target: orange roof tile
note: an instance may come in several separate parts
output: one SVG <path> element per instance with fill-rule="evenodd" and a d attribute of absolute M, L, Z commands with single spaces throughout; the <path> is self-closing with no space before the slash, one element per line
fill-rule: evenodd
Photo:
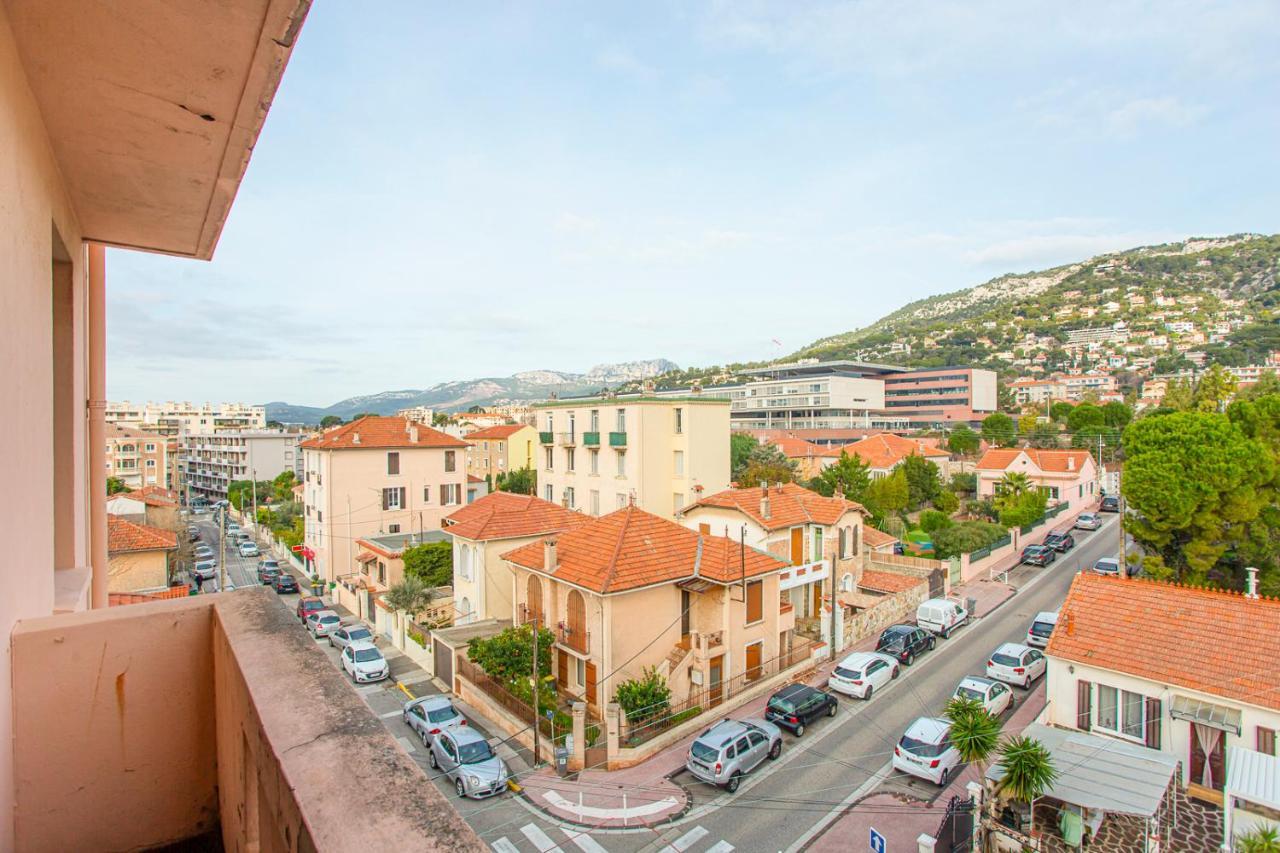
<path fill-rule="evenodd" d="M 306 449 L 330 450 L 335 449 L 400 448 L 466 448 L 470 443 L 403 417 L 370 415 L 353 422 L 325 431 L 320 435 L 302 442 L 301 446 Z"/>
<path fill-rule="evenodd" d="M 790 564 L 755 548 L 742 549 L 738 543 L 724 537 L 705 535 L 646 512 L 632 505 L 568 530 L 556 536 L 558 565 L 549 570 L 544 566 L 544 541 L 533 542 L 502 555 L 509 562 L 576 586 L 607 594 L 697 578 L 723 583 L 789 569 Z"/>
<path fill-rule="evenodd" d="M 802 439 L 784 436 L 770 439 L 769 443 L 777 447 L 788 459 L 801 459 L 822 456 L 822 448 Z"/>
<path fill-rule="evenodd" d="M 137 524 L 115 515 L 107 514 L 108 530 L 108 552 L 113 553 L 156 550 L 168 550 L 177 548 L 177 538 L 174 532 L 165 530 L 147 525 Z"/>
<path fill-rule="evenodd" d="M 763 528 L 771 530 L 811 523 L 829 526 L 836 523 L 848 511 L 867 512 L 859 503 L 836 497 L 828 498 L 793 483 L 769 486 L 770 517 L 766 520 L 761 513 L 761 502 L 764 495 L 763 487 L 729 489 L 703 498 L 682 510 L 682 514 L 701 506 L 734 509 L 747 515 Z"/>
<path fill-rule="evenodd" d="M 858 582 L 858 586 L 886 593 L 896 593 L 910 590 L 925 582 L 923 578 L 889 572 L 870 570 L 865 570 Z"/>
<path fill-rule="evenodd" d="M 478 440 L 503 440 L 508 438 L 513 434 L 526 427 L 522 424 L 504 424 L 480 429 L 467 434 L 467 441 Z"/>
<path fill-rule="evenodd" d="M 1074 577 L 1046 652 L 1050 656 L 1220 696 L 1280 711 L 1280 668 L 1276 666 L 1280 618 L 1280 598 L 1248 599 L 1237 593 L 1138 579 L 1123 579 L 1081 572 Z"/>
<path fill-rule="evenodd" d="M 128 593 L 112 592 L 108 593 L 109 606 L 118 606 L 179 598 L 186 598 L 190 596 L 190 588 L 185 585 L 179 585 L 154 593 Z"/>
<path fill-rule="evenodd" d="M 928 457 L 950 457 L 947 452 L 925 444 L 918 440 L 906 438 L 890 433 L 881 433 L 844 446 L 843 450 L 852 455 L 857 455 L 872 468 L 885 469 L 894 467 L 908 456 L 917 455 Z"/>
<path fill-rule="evenodd" d="M 867 525 L 863 526 L 863 537 L 864 541 L 869 547 L 876 548 L 891 544 L 898 541 L 898 538 Z"/>
<path fill-rule="evenodd" d="M 484 541 L 515 538 L 553 533 L 586 523 L 591 517 L 533 496 L 496 491 L 482 497 L 446 517 L 444 530 L 451 535 L 475 541 Z"/>
<path fill-rule="evenodd" d="M 178 505 L 177 493 L 154 484 L 137 490 L 115 494 L 107 498 L 123 497 L 139 501 L 151 506 L 174 507 Z"/>
<path fill-rule="evenodd" d="M 991 448 L 986 451 L 977 464 L 979 470 L 1006 470 L 1021 454 L 1025 454 L 1041 471 L 1052 473 L 1069 473 L 1083 469 L 1093 458 L 1088 450 L 1057 450 L 1030 448 Z M 1075 467 L 1070 467 L 1073 460 Z"/>

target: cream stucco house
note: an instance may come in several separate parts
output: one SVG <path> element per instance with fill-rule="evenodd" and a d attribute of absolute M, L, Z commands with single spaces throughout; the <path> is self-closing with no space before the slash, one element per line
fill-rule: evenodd
<path fill-rule="evenodd" d="M 1031 448 L 992 448 L 985 453 L 976 465 L 978 497 L 991 498 L 997 493 L 1000 482 L 1007 473 L 1018 472 L 1025 474 L 1032 485 L 1048 489 L 1050 504 L 1067 503 L 1071 512 L 1079 512 L 1100 499 L 1098 471 L 1091 454 L 1088 450 L 1051 450 Z"/>
<path fill-rule="evenodd" d="M 108 522 L 109 592 L 151 592 L 168 589 L 170 556 L 178 547 L 176 534 L 172 531 L 134 522 L 117 515 L 108 515 Z"/>
<path fill-rule="evenodd" d="M 465 438 L 471 445 L 467 452 L 467 463 L 469 475 L 483 479 L 492 486 L 496 486 L 498 475 L 525 468 L 533 469 L 535 464 L 535 453 L 539 447 L 538 432 L 526 424 L 500 424 L 479 429 L 466 434 Z"/>

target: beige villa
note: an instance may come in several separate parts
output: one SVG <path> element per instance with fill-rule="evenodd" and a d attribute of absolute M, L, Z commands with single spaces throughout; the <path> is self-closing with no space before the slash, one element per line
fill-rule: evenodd
<path fill-rule="evenodd" d="M 547 626 L 555 631 L 554 673 L 562 692 L 583 697 L 595 710 L 613 701 L 618 684 L 641 676 L 648 667 L 655 667 L 671 687 L 673 705 L 702 692 L 710 703 L 776 671 L 775 660 L 793 650 L 794 611 L 781 600 L 780 577 L 791 568 L 790 562 L 724 537 L 700 533 L 631 505 L 594 520 L 504 554 L 513 574 L 512 596 L 521 620 Z"/>
<path fill-rule="evenodd" d="M 329 430 L 302 443 L 304 466 L 305 543 L 316 555 L 308 569 L 325 580 L 335 581 L 358 573 L 356 541 L 363 537 L 440 530 L 444 517 L 466 503 L 466 458 L 467 442 L 403 417 L 368 416 Z"/>
<path fill-rule="evenodd" d="M 461 625 L 486 619 L 511 620 L 517 615 L 512 591 L 512 572 L 500 555 L 543 537 L 587 522 L 587 516 L 532 496 L 495 491 L 446 517 L 444 532 L 453 542 L 455 609 L 455 624 Z"/>

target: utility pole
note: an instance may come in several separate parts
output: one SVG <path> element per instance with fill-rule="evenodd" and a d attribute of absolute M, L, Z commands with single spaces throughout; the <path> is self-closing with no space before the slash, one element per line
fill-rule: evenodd
<path fill-rule="evenodd" d="M 533 687 L 532 691 L 533 701 L 533 764 L 536 769 L 538 762 L 539 738 L 540 730 L 540 715 L 538 691 L 539 687 L 538 668 L 538 621 L 540 606 L 539 601 L 539 607 L 534 609 L 532 622 L 533 628 L 533 662 L 532 667 Z"/>
<path fill-rule="evenodd" d="M 220 580 L 218 590 L 220 592 L 226 590 L 226 550 L 225 535 L 227 511 L 223 507 L 223 511 L 219 513 L 219 550 L 218 559 Z"/>
<path fill-rule="evenodd" d="M 252 520 L 255 542 L 258 538 L 258 519 L 256 495 L 256 469 L 251 466 L 252 513 L 253 511 Z"/>

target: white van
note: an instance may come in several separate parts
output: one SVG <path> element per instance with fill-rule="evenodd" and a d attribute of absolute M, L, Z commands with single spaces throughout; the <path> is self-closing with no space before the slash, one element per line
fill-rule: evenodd
<path fill-rule="evenodd" d="M 948 637 L 950 632 L 967 621 L 969 614 L 959 603 L 945 598 L 937 598 L 925 601 L 918 606 L 916 614 L 917 625 L 944 638 Z"/>
<path fill-rule="evenodd" d="M 1027 633 L 1026 641 L 1027 645 L 1042 648 L 1046 647 L 1052 633 L 1057 623 L 1059 615 L 1058 611 L 1046 611 L 1037 613 Z"/>

